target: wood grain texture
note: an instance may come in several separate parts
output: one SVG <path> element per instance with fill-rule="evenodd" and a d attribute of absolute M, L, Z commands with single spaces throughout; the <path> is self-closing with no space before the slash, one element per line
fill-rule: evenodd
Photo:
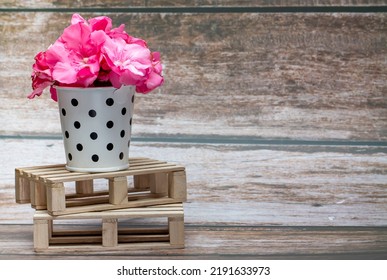
<path fill-rule="evenodd" d="M 185 249 L 131 250 L 127 252 L 117 251 L 87 253 L 83 252 L 51 253 L 39 255 L 33 253 L 32 242 L 32 225 L 0 225 L 0 259 L 116 259 L 198 259 L 313 259 L 384 259 L 387 255 L 387 228 L 348 227 L 330 227 L 326 228 L 312 227 L 209 227 L 190 226 L 185 228 Z M 74 230 L 80 225 L 73 225 Z"/>
<path fill-rule="evenodd" d="M 0 8 L 72 8 L 89 7 L 98 8 L 127 7 L 237 7 L 241 6 L 250 7 L 269 7 L 286 6 L 290 7 L 305 6 L 367 6 L 371 5 L 380 6 L 386 5 L 386 0 L 315 0 L 311 1 L 305 0 L 299 1 L 289 0 L 273 0 L 269 1 L 265 0 L 224 0 L 220 1 L 216 0 L 193 0 L 189 1 L 185 0 L 120 0 L 110 0 L 106 1 L 98 0 L 97 1 L 89 0 L 78 1 L 74 0 L 31 0 L 27 1 L 23 0 L 3 0 L 0 4 Z"/>
<path fill-rule="evenodd" d="M 387 97 L 386 92 L 387 69 L 386 60 L 386 14 L 111 14 L 115 24 L 126 23 L 130 33 L 148 40 L 151 49 L 161 51 L 165 68 L 165 84 L 159 91 L 146 95 L 138 95 L 135 108 L 134 135 L 176 134 L 219 135 L 240 135 L 270 138 L 317 139 L 361 139 L 386 140 Z M 2 88 L 0 95 L 3 101 L 0 105 L 1 134 L 58 134 L 60 130 L 56 105 L 46 97 L 31 101 L 25 98 L 30 88 L 29 76 L 34 54 L 44 49 L 60 35 L 61 29 L 68 25 L 70 14 L 44 13 L 0 13 L 1 46 L 0 51 L 0 81 Z M 97 14 L 83 14 L 89 18 Z M 9 71 L 8 65 L 13 65 L 13 71 Z"/>
<path fill-rule="evenodd" d="M 387 171 L 387 148 L 369 147 L 349 147 L 299 146 L 223 145 L 147 143 L 134 142 L 130 149 L 130 156 L 141 156 L 158 158 L 184 165 L 187 173 L 187 201 L 184 205 L 185 209 L 185 223 L 189 225 L 230 225 L 253 226 L 271 225 L 288 226 L 387 226 L 387 197 L 386 193 Z M 0 158 L 5 160 L 0 170 L 1 188 L 0 223 L 30 223 L 33 211 L 28 205 L 16 204 L 14 198 L 14 168 L 28 165 L 61 163 L 65 160 L 61 141 L 53 140 L 22 140 L 14 141 L 0 140 Z M 97 184 L 96 189 L 108 187 Z"/>
<path fill-rule="evenodd" d="M 65 0 L 2 0 L 0 6 L 0 180 L 0 259 L 305 259 L 386 259 L 387 255 L 387 81 L 387 13 L 365 13 L 366 6 L 386 8 L 386 0 L 272 0 L 232 0 L 218 1 L 210 0 L 178 1 L 164 0 L 83 1 Z M 187 200 L 185 204 L 185 249 L 174 250 L 168 249 L 119 252 L 78 253 L 37 255 L 33 254 L 33 237 L 32 218 L 35 211 L 28 205 L 15 204 L 15 167 L 63 163 L 65 159 L 60 133 L 57 105 L 46 96 L 33 101 L 25 99 L 31 88 L 29 76 L 34 55 L 48 47 L 69 23 L 72 11 L 77 9 L 90 11 L 81 15 L 87 18 L 108 13 L 115 25 L 125 23 L 130 34 L 147 40 L 152 50 L 161 52 L 165 70 L 165 86 L 150 95 L 136 95 L 133 136 L 140 140 L 131 142 L 130 157 L 149 157 L 186 166 Z M 142 226 L 157 225 L 161 222 L 156 218 L 145 221 L 140 218 L 132 222 Z M 364 9 L 362 13 L 340 13 L 338 7 L 356 7 Z M 106 182 L 97 181 L 94 186 L 97 192 L 109 190 Z M 84 224 L 65 220 L 63 226 L 79 229 Z M 278 13 L 266 13 L 258 8 L 277 8 Z M 328 7 L 331 13 L 312 13 L 322 7 Z M 301 11 L 289 13 L 282 7 L 292 7 Z M 315 8 L 304 14 L 303 7 Z M 238 12 L 239 7 L 245 7 L 245 13 Z M 8 136 L 26 135 L 19 139 Z M 78 187 L 65 185 L 75 191 Z"/>

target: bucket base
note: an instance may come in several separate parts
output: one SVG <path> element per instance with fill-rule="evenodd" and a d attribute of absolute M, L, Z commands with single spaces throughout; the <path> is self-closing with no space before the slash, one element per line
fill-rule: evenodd
<path fill-rule="evenodd" d="M 129 163 L 127 163 L 127 164 L 119 166 L 102 168 L 90 168 L 84 167 L 86 168 L 78 167 L 73 167 L 66 165 L 66 169 L 69 171 L 76 172 L 91 173 L 108 172 L 112 172 L 117 171 L 124 170 L 129 168 Z"/>

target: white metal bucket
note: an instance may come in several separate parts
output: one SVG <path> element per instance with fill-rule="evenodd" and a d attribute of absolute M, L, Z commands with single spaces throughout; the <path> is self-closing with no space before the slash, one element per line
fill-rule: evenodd
<path fill-rule="evenodd" d="M 58 103 L 66 157 L 67 162 L 66 167 L 69 171 L 86 172 L 105 172 L 122 170 L 129 168 L 129 149 L 131 137 L 131 131 L 134 103 L 135 86 L 124 86 L 119 89 L 111 87 L 82 88 L 66 87 L 56 87 L 58 98 Z"/>

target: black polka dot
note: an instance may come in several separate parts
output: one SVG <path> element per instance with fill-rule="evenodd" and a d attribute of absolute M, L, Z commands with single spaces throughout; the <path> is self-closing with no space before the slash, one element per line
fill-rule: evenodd
<path fill-rule="evenodd" d="M 76 145 L 76 147 L 78 151 L 82 151 L 83 149 L 83 145 L 79 143 L 79 144 Z"/>
<path fill-rule="evenodd" d="M 68 153 L 68 158 L 71 162 L 72 158 L 72 154 L 70 153 Z"/>
<path fill-rule="evenodd" d="M 69 138 L 69 132 L 67 131 L 65 131 L 65 137 L 68 138 Z"/>
<path fill-rule="evenodd" d="M 90 110 L 89 112 L 89 116 L 94 118 L 97 114 L 95 110 Z"/>
<path fill-rule="evenodd" d="M 132 98 L 131 102 L 132 100 L 132 103 L 134 103 L 134 98 L 135 98 L 133 94 Z"/>
<path fill-rule="evenodd" d="M 71 104 L 74 106 L 77 106 L 78 104 L 78 100 L 74 98 L 71 100 Z"/>
<path fill-rule="evenodd" d="M 106 103 L 108 106 L 112 106 L 114 104 L 114 100 L 112 98 L 108 98 L 106 101 Z"/>
<path fill-rule="evenodd" d="M 96 132 L 92 132 L 90 135 L 90 137 L 92 140 L 96 140 L 98 138 L 98 134 Z"/>
<path fill-rule="evenodd" d="M 124 156 L 123 152 L 122 151 L 119 155 L 119 159 L 122 160 Z"/>
<path fill-rule="evenodd" d="M 109 128 L 109 129 L 113 127 L 114 125 L 113 121 L 108 121 L 106 124 L 107 128 Z"/>
<path fill-rule="evenodd" d="M 130 122 L 129 120 L 130 125 L 132 125 L 132 118 L 130 118 Z"/>
<path fill-rule="evenodd" d="M 130 145 L 130 139 L 128 142 L 128 148 Z"/>
<path fill-rule="evenodd" d="M 124 115 L 126 114 L 127 110 L 125 107 L 121 110 L 121 114 Z"/>
<path fill-rule="evenodd" d="M 99 156 L 95 154 L 94 155 L 93 154 L 91 158 L 93 162 L 98 162 L 99 158 Z"/>
<path fill-rule="evenodd" d="M 63 116 L 66 116 L 66 111 L 63 107 L 61 111 Z"/>
<path fill-rule="evenodd" d="M 77 130 L 78 129 L 81 127 L 81 124 L 77 121 L 74 122 L 74 126 Z"/>
<path fill-rule="evenodd" d="M 125 136 L 125 130 L 121 130 L 120 135 L 122 138 Z"/>
<path fill-rule="evenodd" d="M 108 148 L 106 149 L 110 151 L 113 150 L 114 146 L 112 143 L 108 143 L 110 144 L 107 144 L 106 148 Z"/>

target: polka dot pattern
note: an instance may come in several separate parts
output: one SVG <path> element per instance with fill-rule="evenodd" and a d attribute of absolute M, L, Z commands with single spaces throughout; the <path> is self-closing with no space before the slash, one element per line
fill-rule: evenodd
<path fill-rule="evenodd" d="M 107 99 L 106 100 L 106 105 L 111 106 L 113 106 L 114 102 L 113 98 L 109 98 Z"/>
<path fill-rule="evenodd" d="M 90 110 L 88 114 L 89 114 L 89 116 L 93 118 L 96 117 L 96 113 L 97 114 L 95 110 Z"/>
<path fill-rule="evenodd" d="M 71 100 L 71 104 L 75 107 L 78 106 L 78 100 L 74 98 Z"/>
<path fill-rule="evenodd" d="M 90 166 L 90 170 L 98 170 L 93 172 L 97 172 L 107 170 L 111 171 L 121 169 L 109 169 L 115 167 L 122 168 L 128 165 L 128 150 L 130 143 L 132 120 L 134 97 L 134 89 L 127 93 L 122 93 L 114 90 L 107 94 L 98 96 L 99 102 L 89 100 L 87 94 L 76 95 L 69 91 L 62 93 L 58 90 L 58 102 L 65 145 L 68 170 L 77 171 L 77 166 Z M 127 98 L 126 96 L 121 94 L 127 94 Z"/>
<path fill-rule="evenodd" d="M 94 162 L 98 162 L 99 160 L 99 156 L 95 154 L 92 156 L 92 161 Z"/>
<path fill-rule="evenodd" d="M 110 129 L 113 128 L 114 124 L 114 122 L 113 121 L 109 121 L 106 123 L 106 127 Z"/>
<path fill-rule="evenodd" d="M 92 132 L 90 135 L 90 137 L 92 140 L 96 140 L 98 138 L 98 134 L 96 132 Z"/>

